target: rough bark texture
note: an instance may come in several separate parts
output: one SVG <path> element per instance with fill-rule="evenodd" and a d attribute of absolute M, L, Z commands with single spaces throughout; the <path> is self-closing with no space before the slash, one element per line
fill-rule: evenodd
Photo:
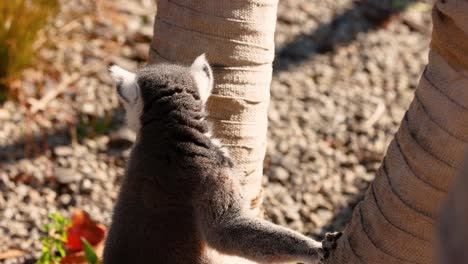
<path fill-rule="evenodd" d="M 272 64 L 274 56 L 274 35 L 276 19 L 277 0 L 243 0 L 239 1 L 221 0 L 157 0 L 158 12 L 155 22 L 153 39 L 150 52 L 150 62 L 155 63 L 167 61 L 188 64 L 198 55 L 205 53 L 214 70 L 215 86 L 213 93 L 208 102 L 208 110 L 213 123 L 213 133 L 228 150 L 235 162 L 242 179 L 244 197 L 250 201 L 253 210 L 258 209 L 262 198 L 261 182 L 263 161 L 266 147 L 267 113 L 270 95 L 269 91 L 272 74 Z"/>
<path fill-rule="evenodd" d="M 433 11 L 434 24 L 429 62 L 423 74 L 410 107 L 402 121 L 400 128 L 388 149 L 382 165 L 375 180 L 369 188 L 364 200 L 355 207 L 353 217 L 344 234 L 339 240 L 338 246 L 325 263 L 377 263 L 382 264 L 399 263 L 435 263 L 433 251 L 435 232 L 435 220 L 438 216 L 441 204 L 445 199 L 454 177 L 462 168 L 467 147 L 468 133 L 468 1 L 445 0 L 437 2 Z M 456 263 L 449 261 L 443 263 Z"/>
<path fill-rule="evenodd" d="M 468 194 L 467 190 L 468 186 L 468 152 L 465 160 L 465 169 L 457 177 L 449 193 L 449 196 L 441 211 L 441 214 L 438 225 L 438 234 L 436 255 L 438 264 L 447 264 L 468 263 L 468 253 L 467 249 L 468 241 L 468 228 L 465 227 L 468 222 Z"/>

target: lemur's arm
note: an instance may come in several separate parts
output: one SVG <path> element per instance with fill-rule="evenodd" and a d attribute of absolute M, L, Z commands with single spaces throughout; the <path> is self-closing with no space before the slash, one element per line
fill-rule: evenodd
<path fill-rule="evenodd" d="M 205 233 L 206 242 L 215 249 L 226 254 L 238 255 L 261 263 L 281 263 L 293 261 L 297 261 L 307 263 L 318 263 L 324 252 L 321 248 L 321 243 L 313 240 L 293 231 L 274 224 L 264 220 L 243 216 L 239 216 L 233 219 L 227 214 L 225 219 L 221 219 L 211 226 L 206 226 Z"/>
<path fill-rule="evenodd" d="M 299 233 L 248 214 L 247 210 L 243 208 L 240 193 L 240 186 L 230 169 L 225 169 L 210 182 L 206 184 L 206 188 L 200 196 L 204 197 L 196 203 L 196 211 L 200 230 L 206 243 L 213 248 L 225 254 L 240 256 L 261 263 L 282 263 L 292 261 L 307 263 L 318 263 L 325 253 L 322 249 L 322 244 Z"/>

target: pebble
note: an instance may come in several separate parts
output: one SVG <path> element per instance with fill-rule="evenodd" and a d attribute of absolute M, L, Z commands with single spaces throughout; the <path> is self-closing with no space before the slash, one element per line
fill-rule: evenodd
<path fill-rule="evenodd" d="M 64 194 L 60 195 L 58 200 L 62 205 L 66 206 L 70 205 L 70 204 L 72 201 L 72 196 L 69 194 Z"/>
<path fill-rule="evenodd" d="M 283 181 L 287 181 L 289 178 L 289 172 L 285 169 L 282 167 L 275 167 L 272 171 L 270 175 L 270 179 L 272 180 Z"/>
<path fill-rule="evenodd" d="M 94 115 L 96 111 L 96 107 L 95 104 L 91 103 L 84 103 L 81 108 L 82 112 L 90 115 Z"/>
<path fill-rule="evenodd" d="M 83 179 L 82 183 L 81 181 L 80 189 L 81 193 L 86 194 L 87 194 L 91 193 L 93 189 L 93 185 L 91 181 L 88 179 Z"/>
<path fill-rule="evenodd" d="M 57 156 L 61 157 L 72 156 L 74 152 L 73 148 L 69 146 L 58 146 L 54 148 L 54 154 Z"/>
<path fill-rule="evenodd" d="M 59 167 L 55 167 L 54 170 L 54 176 L 57 181 L 62 184 L 68 184 L 70 183 L 79 181 L 82 177 L 82 175 L 78 172 L 77 171 L 72 169 Z"/>

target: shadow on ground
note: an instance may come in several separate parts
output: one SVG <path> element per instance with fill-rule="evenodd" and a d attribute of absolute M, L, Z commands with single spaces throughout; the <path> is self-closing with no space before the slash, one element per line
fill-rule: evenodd
<path fill-rule="evenodd" d="M 310 33 L 297 36 L 293 41 L 277 49 L 275 65 L 274 69 L 276 73 L 283 71 L 287 71 L 305 61 L 309 60 L 317 54 L 323 54 L 331 52 L 356 40 L 359 34 L 374 31 L 386 27 L 391 20 L 396 17 L 410 5 L 416 2 L 422 2 L 415 0 L 356 0 L 349 9 L 340 14 L 337 14 L 330 22 L 326 23 L 320 24 L 317 29 Z"/>
<path fill-rule="evenodd" d="M 86 139 L 93 138 L 103 135 L 109 135 L 110 139 L 108 146 L 109 150 L 107 152 L 111 154 L 120 152 L 129 148 L 132 143 L 123 136 L 119 138 L 119 129 L 124 127 L 123 108 L 115 108 L 104 117 L 100 118 L 80 113 L 77 114 L 75 124 L 64 125 L 52 131 L 44 131 L 40 134 L 24 136 L 21 140 L 8 145 L 0 146 L 0 168 L 10 163 L 14 163 L 22 159 L 33 159 L 43 155 L 52 155 L 51 151 L 54 147 L 61 146 L 68 146 L 73 144 L 75 140 L 79 143 Z"/>

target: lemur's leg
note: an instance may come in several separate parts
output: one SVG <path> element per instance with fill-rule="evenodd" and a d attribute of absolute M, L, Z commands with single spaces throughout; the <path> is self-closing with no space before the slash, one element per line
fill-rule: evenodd
<path fill-rule="evenodd" d="M 322 249 L 321 243 L 313 240 L 289 229 L 274 224 L 264 220 L 241 216 L 233 218 L 226 215 L 226 218 L 206 230 L 205 237 L 207 243 L 217 250 L 225 254 L 238 255 L 262 263 L 282 263 L 291 261 L 295 261 L 307 263 L 318 263 L 325 253 Z"/>

